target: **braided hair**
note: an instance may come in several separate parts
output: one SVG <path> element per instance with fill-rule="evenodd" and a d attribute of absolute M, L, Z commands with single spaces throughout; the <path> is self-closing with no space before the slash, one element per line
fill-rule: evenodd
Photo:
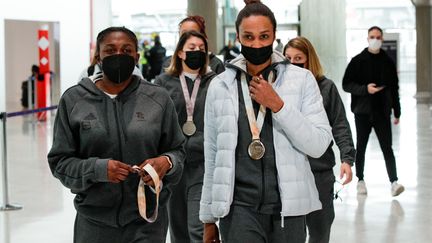
<path fill-rule="evenodd" d="M 99 56 L 100 51 L 100 47 L 101 43 L 105 40 L 106 36 L 114 32 L 122 32 L 126 34 L 134 43 L 136 50 L 138 50 L 138 41 L 136 36 L 134 32 L 123 26 L 121 27 L 109 27 L 103 30 L 97 35 L 96 50 L 94 56 L 97 57 Z"/>

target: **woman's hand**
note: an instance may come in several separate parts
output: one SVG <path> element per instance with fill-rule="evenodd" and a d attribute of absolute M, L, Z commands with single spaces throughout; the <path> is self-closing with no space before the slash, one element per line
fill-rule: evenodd
<path fill-rule="evenodd" d="M 125 180 L 129 174 L 132 170 L 131 166 L 116 160 L 108 160 L 107 171 L 108 180 L 114 183 L 118 183 Z"/>
<path fill-rule="evenodd" d="M 205 223 L 204 226 L 204 232 L 203 239 L 203 243 L 220 243 L 219 232 L 217 225 L 214 223 Z"/>
<path fill-rule="evenodd" d="M 171 166 L 167 156 L 158 156 L 160 157 L 151 158 L 146 160 L 139 166 L 141 169 L 147 164 L 150 164 L 158 174 L 160 181 L 164 177 Z M 142 178 L 142 179 L 146 185 L 153 186 L 154 188 L 154 183 L 150 175 L 148 174 L 143 170 L 139 173 Z"/>
<path fill-rule="evenodd" d="M 344 176 L 345 174 L 345 179 L 343 183 L 341 184 L 345 185 L 351 182 L 352 180 L 353 173 L 352 172 L 351 165 L 346 162 L 342 162 L 340 169 L 340 178 L 341 180 Z"/>
<path fill-rule="evenodd" d="M 249 88 L 250 92 L 250 95 L 252 99 L 261 105 L 265 106 L 267 108 L 271 109 L 273 113 L 275 113 L 279 111 L 283 106 L 284 102 L 282 100 L 273 88 L 269 82 L 263 79 L 262 75 L 258 76 L 256 76 L 252 77 Z"/>

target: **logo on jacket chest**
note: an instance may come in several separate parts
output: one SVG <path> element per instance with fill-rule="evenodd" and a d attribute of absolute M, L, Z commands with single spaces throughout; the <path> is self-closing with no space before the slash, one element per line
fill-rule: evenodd
<path fill-rule="evenodd" d="M 98 119 L 96 117 L 93 113 L 89 113 L 86 117 L 85 116 L 82 122 L 82 128 L 85 130 L 87 130 L 91 128 L 92 126 L 92 122 Z"/>
<path fill-rule="evenodd" d="M 142 112 L 137 112 L 135 113 L 137 121 L 144 121 L 145 119 L 144 113 Z"/>

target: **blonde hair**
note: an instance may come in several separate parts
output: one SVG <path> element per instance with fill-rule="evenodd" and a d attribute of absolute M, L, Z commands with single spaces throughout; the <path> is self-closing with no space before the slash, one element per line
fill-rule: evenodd
<path fill-rule="evenodd" d="M 307 59 L 305 67 L 306 68 L 311 71 L 317 81 L 321 80 L 324 76 L 324 71 L 314 48 L 310 41 L 307 38 L 300 36 L 290 40 L 287 44 L 284 49 L 284 55 L 286 50 L 289 47 L 297 49 L 304 53 L 306 55 Z"/>

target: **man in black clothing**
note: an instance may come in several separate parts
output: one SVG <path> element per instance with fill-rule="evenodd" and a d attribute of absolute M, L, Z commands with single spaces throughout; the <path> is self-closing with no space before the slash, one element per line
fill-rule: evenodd
<path fill-rule="evenodd" d="M 372 26 L 368 31 L 368 40 L 369 46 L 351 60 L 345 72 L 343 80 L 343 89 L 347 92 L 351 93 L 351 109 L 355 116 L 355 120 L 357 135 L 356 174 L 359 180 L 357 190 L 359 194 L 368 194 L 364 180 L 364 176 L 365 152 L 370 133 L 373 128 L 378 138 L 385 160 L 388 176 L 391 183 L 391 192 L 392 196 L 397 196 L 404 191 L 404 187 L 397 183 L 398 178 L 397 176 L 396 163 L 392 147 L 391 114 L 393 109 L 394 120 L 394 124 L 398 125 L 400 114 L 401 116 L 398 88 L 399 90 L 397 73 L 395 64 L 387 54 L 381 48 L 383 37 L 382 29 L 376 26 Z"/>
<path fill-rule="evenodd" d="M 224 55 L 224 62 L 227 62 L 235 58 L 240 54 L 240 50 L 233 44 L 231 40 L 229 40 L 227 45 L 222 48 L 219 53 L 219 55 Z"/>
<path fill-rule="evenodd" d="M 22 90 L 21 97 L 21 104 L 25 109 L 29 108 L 32 109 L 34 104 L 35 104 L 35 81 L 38 80 L 43 80 L 43 75 L 39 75 L 39 67 L 36 65 L 32 65 L 31 70 L 32 75 L 28 77 L 28 79 L 23 81 L 21 87 L 21 92 Z M 29 88 L 29 84 L 31 84 L 31 88 Z"/>
<path fill-rule="evenodd" d="M 150 81 L 155 78 L 155 77 L 161 73 L 162 65 L 166 55 L 166 50 L 162 45 L 159 36 L 156 36 L 154 41 L 155 41 L 154 45 L 150 50 L 150 55 L 149 59 L 150 69 L 149 81 Z"/>

